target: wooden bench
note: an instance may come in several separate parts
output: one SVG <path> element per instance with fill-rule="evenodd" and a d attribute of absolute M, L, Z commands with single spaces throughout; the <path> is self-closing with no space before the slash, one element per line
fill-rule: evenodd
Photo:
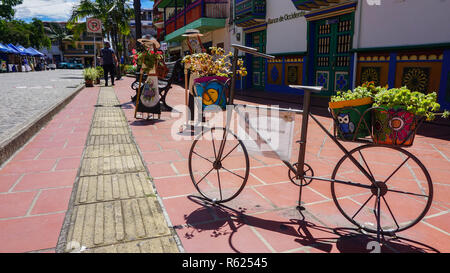
<path fill-rule="evenodd" d="M 168 73 L 166 77 L 162 79 L 158 77 L 158 82 L 159 92 L 161 97 L 160 101 L 162 105 L 164 111 L 172 111 L 172 107 L 168 106 L 166 102 L 166 98 L 168 93 L 171 88 L 173 83 L 176 82 L 180 71 L 182 71 L 181 59 L 173 62 L 165 63 L 168 69 Z M 132 97 L 132 102 L 135 103 L 137 96 L 137 92 L 139 84 L 138 80 L 139 78 L 139 73 L 136 73 L 136 81 L 132 85 L 132 89 L 136 90 L 136 95 Z M 146 81 L 146 76 L 144 76 L 142 81 Z"/>
<path fill-rule="evenodd" d="M 172 84 L 176 82 L 179 75 L 179 72 L 183 70 L 182 69 L 181 59 L 178 60 L 173 62 L 170 62 L 166 63 L 166 65 L 168 69 L 168 73 L 166 78 L 162 79 L 158 79 L 158 83 L 159 91 L 161 96 L 161 100 L 162 106 L 165 111 L 172 111 L 172 107 L 168 106 L 166 102 L 166 98 L 168 93 L 172 86 Z"/>

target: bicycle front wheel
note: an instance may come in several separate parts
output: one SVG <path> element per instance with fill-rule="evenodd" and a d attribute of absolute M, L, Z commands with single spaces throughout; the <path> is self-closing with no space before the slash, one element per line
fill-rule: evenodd
<path fill-rule="evenodd" d="M 364 186 L 360 187 L 353 185 L 343 184 L 335 181 L 331 183 L 331 189 L 333 200 L 340 211 L 351 223 L 368 232 L 377 232 L 379 220 L 382 234 L 391 235 L 409 228 L 418 223 L 427 213 L 432 203 L 433 189 L 431 178 L 425 166 L 412 154 L 404 149 L 386 146 L 364 145 L 352 150 L 338 162 L 332 175 L 332 180 L 348 181 Z M 364 175 L 361 171 L 350 159 L 349 155 L 353 156 L 367 172 L 373 180 Z"/>
<path fill-rule="evenodd" d="M 235 198 L 243 190 L 248 179 L 250 167 L 248 154 L 244 145 L 235 135 L 225 128 L 219 128 L 215 127 L 205 131 L 195 139 L 190 150 L 188 163 L 191 179 L 195 187 L 202 196 L 212 202 L 219 203 L 227 202 Z M 222 156 L 219 155 L 220 146 L 224 146 Z"/>

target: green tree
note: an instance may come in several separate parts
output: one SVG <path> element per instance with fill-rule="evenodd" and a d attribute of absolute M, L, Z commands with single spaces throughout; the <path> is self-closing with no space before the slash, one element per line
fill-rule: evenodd
<path fill-rule="evenodd" d="M 29 38 L 30 36 L 30 44 L 32 47 L 39 48 L 44 48 L 42 47 L 50 48 L 51 46 L 51 40 L 47 35 L 45 31 L 44 25 L 42 21 L 36 18 L 33 18 L 31 23 L 27 24 L 30 31 Z"/>
<path fill-rule="evenodd" d="M 61 53 L 61 60 L 63 59 L 62 52 L 64 51 L 63 46 L 63 41 L 73 41 L 74 37 L 72 33 L 65 26 L 58 23 L 53 22 L 49 22 L 48 25 L 44 27 L 45 30 L 49 38 L 52 42 L 57 43 Z"/>
<path fill-rule="evenodd" d="M 22 4 L 23 0 L 0 0 L 0 19 L 12 20 L 14 17 L 15 12 L 13 8 L 14 6 Z"/>
<path fill-rule="evenodd" d="M 4 20 L 0 20 L 0 42 L 5 43 L 19 44 L 25 47 L 30 47 L 41 48 L 45 47 L 49 48 L 51 44 L 50 40 L 45 33 L 43 23 L 38 18 L 33 18 L 31 23 L 27 23 L 21 20 L 14 20 L 8 21 Z"/>
<path fill-rule="evenodd" d="M 121 35 L 124 42 L 123 36 L 128 36 L 130 32 L 129 22 L 133 15 L 133 11 L 128 4 L 126 0 L 81 0 L 79 5 L 75 6 L 68 21 L 68 27 L 74 30 L 75 37 L 81 34 L 85 29 L 85 24 L 78 22 L 87 17 L 92 17 L 100 19 L 102 21 L 104 37 L 111 41 L 113 48 L 117 53 L 117 56 L 126 55 L 124 45 L 120 41 Z"/>

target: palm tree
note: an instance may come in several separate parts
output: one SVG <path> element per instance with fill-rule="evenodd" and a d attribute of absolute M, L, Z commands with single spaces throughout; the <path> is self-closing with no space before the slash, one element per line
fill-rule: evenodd
<path fill-rule="evenodd" d="M 79 21 L 87 17 L 94 17 L 100 19 L 103 25 L 103 34 L 111 40 L 113 48 L 118 54 L 118 56 L 125 55 L 124 46 L 121 45 L 120 40 L 120 35 L 128 36 L 130 32 L 129 21 L 133 15 L 132 9 L 131 9 L 126 0 L 81 0 L 79 5 L 75 6 L 68 21 L 70 27 L 75 29 L 75 33 L 79 33 L 80 31 L 84 31 L 85 27 L 81 24 L 78 24 Z M 79 25 L 75 27 L 76 23 Z"/>
<path fill-rule="evenodd" d="M 141 4 L 140 0 L 133 0 L 134 12 L 135 23 L 136 35 L 136 45 L 137 43 L 137 39 L 139 39 L 142 37 L 141 22 Z"/>
<path fill-rule="evenodd" d="M 74 37 L 66 27 L 58 23 L 53 22 L 49 22 L 47 26 L 43 26 L 48 36 L 52 42 L 57 42 L 58 44 L 59 49 L 61 53 L 61 61 L 63 58 L 62 53 L 64 50 L 63 45 L 63 41 L 74 41 Z"/>

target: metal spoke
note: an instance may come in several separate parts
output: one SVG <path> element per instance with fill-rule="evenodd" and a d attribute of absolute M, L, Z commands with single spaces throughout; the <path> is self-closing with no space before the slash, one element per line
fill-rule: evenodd
<path fill-rule="evenodd" d="M 222 168 L 228 172 L 229 172 L 235 175 L 236 176 L 237 176 L 243 179 L 244 181 L 245 179 L 245 178 L 229 170 L 222 166 Z"/>
<path fill-rule="evenodd" d="M 198 183 L 197 181 L 196 186 L 198 186 L 204 179 L 205 178 L 213 171 L 211 170 L 215 170 L 214 169 L 213 167 L 206 175 L 202 177 L 202 178 Z"/>
<path fill-rule="evenodd" d="M 384 181 L 385 185 L 389 179 L 405 164 L 411 157 L 408 156 L 408 157 L 402 164 L 398 166 L 396 170 L 394 170 L 394 172 Z"/>
<path fill-rule="evenodd" d="M 219 171 L 217 168 L 216 172 L 217 171 L 218 180 L 220 195 L 220 200 L 224 200 L 223 199 L 221 188 L 221 184 Z"/>
<path fill-rule="evenodd" d="M 392 192 L 404 194 L 416 196 L 421 197 L 425 197 L 429 198 L 429 196 L 427 195 L 420 194 L 407 192 L 395 190 L 389 189 L 387 189 L 387 191 Z"/>
<path fill-rule="evenodd" d="M 224 156 L 221 160 L 222 161 L 230 154 L 241 144 L 239 142 L 228 154 Z"/>
<path fill-rule="evenodd" d="M 212 142 L 214 153 L 215 160 L 217 160 L 217 156 L 216 152 L 214 139 L 212 131 L 213 131 L 211 128 L 210 133 L 211 131 L 211 136 Z"/>
<path fill-rule="evenodd" d="M 193 153 L 205 160 L 209 161 L 209 162 L 213 164 L 215 163 L 206 158 L 197 153 L 198 152 L 193 151 Z"/>
<path fill-rule="evenodd" d="M 353 216 L 351 219 L 354 219 L 356 216 L 362 209 L 372 198 L 374 195 L 371 195 L 369 198 L 359 209 Z"/>
<path fill-rule="evenodd" d="M 382 197 L 393 219 L 397 227 L 397 230 L 400 229 L 400 226 L 399 226 L 397 221 L 394 215 L 393 214 L 393 213 L 385 198 L 384 197 L 383 195 Z"/>
<path fill-rule="evenodd" d="M 375 180 L 375 178 L 372 172 L 371 171 L 371 170 L 368 165 L 367 162 L 362 154 L 360 150 L 358 150 L 358 152 L 360 155 L 368 170 L 373 180 Z"/>

